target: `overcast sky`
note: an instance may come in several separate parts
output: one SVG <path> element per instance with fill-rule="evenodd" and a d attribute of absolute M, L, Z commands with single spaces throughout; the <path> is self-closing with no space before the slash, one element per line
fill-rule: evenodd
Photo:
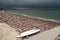
<path fill-rule="evenodd" d="M 0 7 L 23 7 L 36 8 L 60 8 L 60 0 L 0 0 Z"/>

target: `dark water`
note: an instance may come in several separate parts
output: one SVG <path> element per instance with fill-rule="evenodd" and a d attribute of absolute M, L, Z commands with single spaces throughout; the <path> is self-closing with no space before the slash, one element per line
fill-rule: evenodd
<path fill-rule="evenodd" d="M 60 20 L 60 10 L 9 10 L 7 11 L 15 12 L 21 14 L 23 14 L 31 16 L 39 17 L 51 19 Z"/>

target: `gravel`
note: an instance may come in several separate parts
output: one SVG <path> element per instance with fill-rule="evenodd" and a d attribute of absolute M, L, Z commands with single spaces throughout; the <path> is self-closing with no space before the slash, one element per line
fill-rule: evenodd
<path fill-rule="evenodd" d="M 10 27 L 14 28 L 17 32 L 21 33 L 28 30 L 37 28 L 41 30 L 40 32 L 41 32 L 51 29 L 55 27 L 60 26 L 60 22 L 51 21 L 39 19 L 26 16 L 18 14 L 16 14 L 9 12 L 5 11 L 1 10 L 3 11 L 0 10 L 0 23 L 5 23 L 9 25 L 10 25 Z M 0 34 L 0 36 L 1 36 L 1 35 Z"/>

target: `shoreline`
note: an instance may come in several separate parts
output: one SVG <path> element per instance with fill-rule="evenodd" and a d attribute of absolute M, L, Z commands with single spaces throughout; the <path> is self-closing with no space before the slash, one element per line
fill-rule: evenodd
<path fill-rule="evenodd" d="M 35 17 L 23 14 L 20 14 L 27 17 L 29 17 L 39 19 L 45 20 L 48 21 L 60 22 L 60 21 L 52 19 L 45 18 L 39 17 L 37 17 L 33 16 Z"/>
<path fill-rule="evenodd" d="M 14 30 L 19 33 L 21 33 L 25 31 L 32 30 L 30 29 L 35 29 L 36 28 L 41 30 L 39 35 L 37 35 L 37 36 L 37 40 L 39 36 L 40 39 L 40 35 L 41 36 L 43 40 L 43 36 L 45 37 L 47 36 L 44 36 L 43 33 L 46 34 L 43 32 L 49 31 L 49 32 L 46 33 L 49 35 L 48 33 L 51 32 L 49 33 L 54 32 L 54 35 L 55 33 L 54 31 L 56 30 L 50 32 L 49 29 L 50 30 L 59 26 L 60 29 L 60 21 L 53 20 L 49 19 L 48 20 L 44 18 L 35 17 L 22 14 L 18 14 L 13 12 L 6 11 L 2 10 L 4 11 L 1 11 L 0 16 L 0 23 L 5 23 L 9 25 L 10 25 L 11 28 L 15 28 L 12 30 Z M 31 38 L 36 38 L 35 36 Z M 57 32 L 58 31 L 57 29 L 56 33 Z M 11 37 L 10 40 L 12 39 Z M 6 27 L 5 26 L 5 28 L 6 28 Z M 8 31 L 8 30 L 7 29 L 7 31 Z M 13 32 L 13 34 L 14 34 L 14 33 Z M 42 36 L 41 34 L 42 33 Z M 14 36 L 15 38 L 15 35 Z M 52 35 L 51 36 L 52 38 Z M 50 36 L 49 37 L 50 39 Z M 9 38 L 8 37 L 8 39 L 9 39 Z M 31 40 L 31 39 L 30 38 L 30 40 Z"/>
<path fill-rule="evenodd" d="M 16 31 L 21 32 L 22 32 L 32 29 L 36 28 L 41 29 L 41 32 L 51 29 L 55 27 L 60 26 L 60 22 L 53 21 L 44 19 L 42 18 L 38 18 L 34 17 L 21 14 L 19 14 L 11 12 L 6 11 L 2 11 L 0 14 L 1 18 L 4 18 L 0 20 L 1 23 L 6 23 L 10 25 L 11 27 L 16 29 Z"/>
<path fill-rule="evenodd" d="M 40 20 L 40 19 L 43 20 L 55 22 L 59 22 L 60 24 L 60 21 L 58 20 L 51 19 L 39 17 L 32 16 L 23 14 L 15 13 L 16 12 L 12 12 L 6 11 L 9 13 L 11 13 L 24 16 L 31 18 L 34 18 Z"/>

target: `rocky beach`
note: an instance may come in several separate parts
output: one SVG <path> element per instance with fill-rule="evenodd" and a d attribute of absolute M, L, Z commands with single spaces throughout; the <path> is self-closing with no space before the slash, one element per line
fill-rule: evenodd
<path fill-rule="evenodd" d="M 36 28 L 42 30 L 39 32 L 43 32 L 54 28 L 58 26 L 60 26 L 60 22 L 48 20 L 46 20 L 38 18 L 30 17 L 22 15 L 15 13 L 10 12 L 2 10 L 0 10 L 0 23 L 5 23 L 9 25 L 11 26 L 9 27 L 16 29 L 14 30 L 20 33 L 21 33 L 28 30 L 35 29 Z"/>

